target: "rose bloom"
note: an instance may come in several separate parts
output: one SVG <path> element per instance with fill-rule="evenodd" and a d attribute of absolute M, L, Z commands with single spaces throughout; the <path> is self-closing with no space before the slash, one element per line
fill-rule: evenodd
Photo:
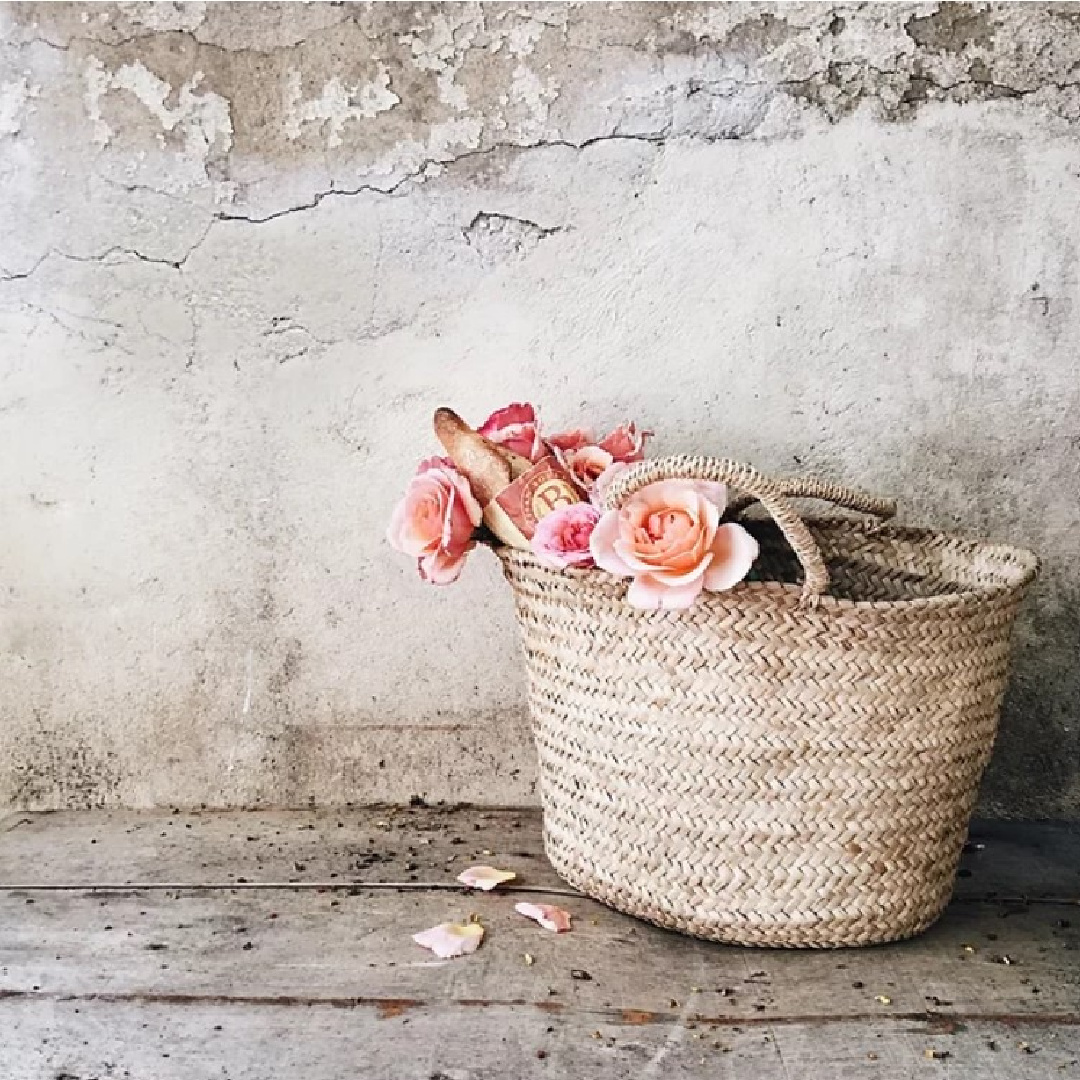
<path fill-rule="evenodd" d="M 482 511 L 467 482 L 447 458 L 432 458 L 421 462 L 417 473 L 410 482 L 405 495 L 394 509 L 387 535 L 388 541 L 394 549 L 418 559 L 419 574 L 423 579 L 439 585 L 449 584 L 458 578 L 467 555 L 474 545 L 472 538 L 474 530 L 481 522 Z"/>
<path fill-rule="evenodd" d="M 637 431 L 635 423 L 631 422 L 620 425 L 600 441 L 599 447 L 611 455 L 613 462 L 637 462 L 644 458 L 644 441 L 651 433 Z"/>
<path fill-rule="evenodd" d="M 619 426 L 597 443 L 593 442 L 591 434 L 583 429 L 575 429 L 546 437 L 546 441 L 573 476 L 591 496 L 595 495 L 598 480 L 613 464 L 641 461 L 644 456 L 644 441 L 649 433 L 637 431 L 635 424 L 631 422 Z"/>
<path fill-rule="evenodd" d="M 594 566 L 590 545 L 590 537 L 601 514 L 597 508 L 588 503 L 582 502 L 562 507 L 543 517 L 538 523 L 531 542 L 533 550 L 543 564 L 559 569 L 570 567 L 583 568 Z"/>
<path fill-rule="evenodd" d="M 530 404 L 516 403 L 492 413 L 478 430 L 479 434 L 515 453 L 534 462 L 539 461 L 548 451 L 540 437 L 535 408 Z"/>
<path fill-rule="evenodd" d="M 725 485 L 691 480 L 665 480 L 645 486 L 627 499 L 620 509 L 604 512 L 591 534 L 590 547 L 596 565 L 618 576 L 633 577 L 626 599 L 634 606 L 646 609 L 680 609 L 690 607 L 702 590 L 717 591 L 730 589 L 745 578 L 758 554 L 758 543 L 740 524 L 719 524 L 726 502 Z"/>

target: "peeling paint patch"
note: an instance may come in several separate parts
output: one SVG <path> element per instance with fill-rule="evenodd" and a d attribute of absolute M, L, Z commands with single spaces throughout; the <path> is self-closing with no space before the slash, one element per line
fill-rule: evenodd
<path fill-rule="evenodd" d="M 27 78 L 24 76 L 16 80 L 0 84 L 0 137 L 14 135 L 20 132 L 22 123 L 29 101 L 39 95 L 41 89 L 40 85 L 31 85 Z"/>
<path fill-rule="evenodd" d="M 459 112 L 463 112 L 469 107 L 469 99 L 465 88 L 456 82 L 457 74 L 463 65 L 474 39 L 482 27 L 482 17 L 475 16 L 453 21 L 446 14 L 438 13 L 432 18 L 426 37 L 419 32 L 404 35 L 398 39 L 401 44 L 409 46 L 414 66 L 422 71 L 430 71 L 436 74 L 437 91 L 440 102 Z"/>
<path fill-rule="evenodd" d="M 535 19 L 525 19 L 512 26 L 506 35 L 506 44 L 509 51 L 513 56 L 521 58 L 531 54 L 547 27 L 545 23 Z"/>
<path fill-rule="evenodd" d="M 84 101 L 87 114 L 92 126 L 92 140 L 100 149 L 108 146 L 113 133 L 111 127 L 104 121 L 101 110 L 101 103 L 111 84 L 111 78 L 101 61 L 92 56 L 87 63 L 85 74 L 86 86 Z"/>
<path fill-rule="evenodd" d="M 290 141 L 300 138 L 306 125 L 316 124 L 319 129 L 327 131 L 327 147 L 334 148 L 342 144 L 342 133 L 347 123 L 373 118 L 401 103 L 401 98 L 390 89 L 390 75 L 384 66 L 373 81 L 365 84 L 348 87 L 336 76 L 326 82 L 319 97 L 303 100 L 302 75 L 297 69 L 289 73 L 285 122 L 285 130 Z"/>
<path fill-rule="evenodd" d="M 121 0 L 116 5 L 117 11 L 128 19 L 134 25 L 158 32 L 179 31 L 194 31 L 205 21 L 207 5 L 203 0 L 188 0 L 181 2 L 128 2 Z"/>
<path fill-rule="evenodd" d="M 543 133 L 547 123 L 550 104 L 558 97 L 557 87 L 549 81 L 546 85 L 531 69 L 519 64 L 514 70 L 509 95 L 510 101 L 522 104 L 528 110 L 529 118 L 523 126 L 531 138 Z"/>
<path fill-rule="evenodd" d="M 102 104 L 112 90 L 127 90 L 159 121 L 164 133 L 180 130 L 184 137 L 187 156 L 203 160 L 212 152 L 227 153 L 232 145 L 233 129 L 228 101 L 212 91 L 195 94 L 204 78 L 204 73 L 197 71 L 182 85 L 176 96 L 177 104 L 170 108 L 167 102 L 173 93 L 172 85 L 154 74 L 139 60 L 121 67 L 111 74 L 97 57 L 90 57 L 86 71 L 85 107 L 93 126 L 93 140 L 102 149 L 110 143 L 114 132 L 103 116 Z"/>
<path fill-rule="evenodd" d="M 925 16 L 912 16 L 905 25 L 906 32 L 918 46 L 945 52 L 960 52 L 969 46 L 990 46 L 994 39 L 995 20 L 993 16 L 966 3 L 942 3 L 937 11 Z"/>

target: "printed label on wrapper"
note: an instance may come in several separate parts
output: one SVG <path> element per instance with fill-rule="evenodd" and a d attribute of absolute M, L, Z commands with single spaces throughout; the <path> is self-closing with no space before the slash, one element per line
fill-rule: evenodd
<path fill-rule="evenodd" d="M 494 532 L 513 546 L 528 549 L 538 521 L 559 508 L 584 501 L 584 497 L 568 473 L 552 455 L 542 459 L 503 490 L 484 510 L 485 519 Z"/>

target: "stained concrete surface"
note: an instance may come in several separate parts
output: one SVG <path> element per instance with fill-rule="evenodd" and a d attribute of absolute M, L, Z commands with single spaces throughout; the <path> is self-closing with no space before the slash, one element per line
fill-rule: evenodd
<path fill-rule="evenodd" d="M 656 432 L 653 450 L 721 452 L 781 472 L 807 472 L 896 495 L 907 519 L 1031 546 L 1045 570 L 1018 632 L 1015 678 L 982 807 L 994 815 L 1059 816 L 1080 813 L 1080 524 L 1077 246 L 1080 224 L 1080 11 L 1075 4 L 2 4 L 0 9 L 0 806 L 295 805 L 425 797 L 509 804 L 536 799 L 510 600 L 491 559 L 476 554 L 458 587 L 432 591 L 383 543 L 384 523 L 416 460 L 431 451 L 430 412 L 448 403 L 475 420 L 509 400 L 535 398 L 551 428 L 634 418 Z"/>

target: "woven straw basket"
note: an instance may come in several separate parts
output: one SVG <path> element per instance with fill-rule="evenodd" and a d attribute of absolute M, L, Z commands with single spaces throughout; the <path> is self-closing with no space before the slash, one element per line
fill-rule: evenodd
<path fill-rule="evenodd" d="M 539 759 L 546 850 L 557 872 L 574 887 L 621 911 L 698 937 L 757 946 L 824 947 L 863 945 L 911 936 L 930 926 L 947 904 L 981 775 L 990 756 L 1007 675 L 1010 628 L 1037 562 L 1027 551 L 882 524 L 895 510 L 893 503 L 813 480 L 775 481 L 744 465 L 720 459 L 677 457 L 641 463 L 609 486 L 605 504 L 613 508 L 644 484 L 674 476 L 722 481 L 743 493 L 729 514 L 758 500 L 769 516 L 741 518 L 762 548 L 749 580 L 726 593 L 705 593 L 686 611 L 641 611 L 626 603 L 627 583 L 602 572 L 545 569 L 528 550 L 498 549 L 516 600 L 526 660 L 529 699 Z M 872 518 L 801 519 L 788 499 L 821 498 Z"/>

